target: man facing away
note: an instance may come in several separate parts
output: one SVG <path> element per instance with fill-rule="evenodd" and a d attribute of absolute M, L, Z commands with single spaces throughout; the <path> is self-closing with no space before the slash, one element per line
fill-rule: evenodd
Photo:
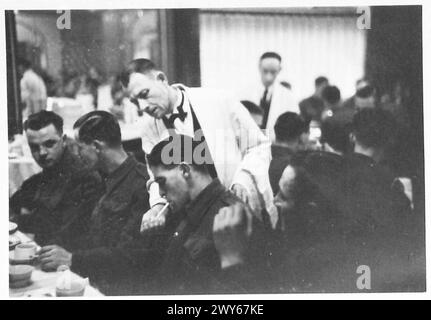
<path fill-rule="evenodd" d="M 218 177 L 221 183 L 246 202 L 250 204 L 254 212 L 261 212 L 264 208 L 276 221 L 276 210 L 272 203 L 272 194 L 268 176 L 268 168 L 271 157 L 270 152 L 270 142 L 260 130 L 241 103 L 221 92 L 202 88 L 188 88 L 182 85 L 170 85 L 164 73 L 156 68 L 152 62 L 146 59 L 138 59 L 131 62 L 123 75 L 122 80 L 132 101 L 145 113 L 143 117 L 142 144 L 143 149 L 148 155 L 156 144 L 174 134 L 183 134 L 203 140 L 208 147 L 209 155 L 214 160 L 209 167 L 212 177 Z M 155 217 L 164 205 L 165 200 L 158 195 L 157 184 L 149 183 L 151 209 L 145 217 Z M 263 195 L 263 203 L 259 202 L 257 194 Z"/>
<path fill-rule="evenodd" d="M 101 179 L 96 171 L 87 169 L 81 160 L 73 151 L 73 143 L 63 133 L 63 119 L 57 114 L 47 111 L 43 111 L 31 115 L 24 123 L 24 128 L 32 155 L 37 164 L 41 167 L 43 171 L 26 180 L 21 187 L 9 200 L 10 218 L 17 222 L 21 231 L 34 234 L 36 243 L 44 245 L 54 242 L 58 243 L 69 249 L 73 249 L 83 246 L 82 238 L 88 231 L 88 223 L 95 204 L 101 193 Z"/>
<path fill-rule="evenodd" d="M 263 91 L 258 98 L 259 105 L 263 112 L 263 116 L 261 128 L 264 129 L 269 129 L 269 136 L 273 139 L 273 134 L 272 129 L 279 115 L 287 111 L 295 112 L 299 112 L 298 106 L 295 102 L 292 93 L 290 89 L 278 81 L 277 78 L 282 68 L 281 64 L 282 60 L 281 56 L 275 52 L 266 52 L 259 58 L 259 70 L 263 87 Z"/>
<path fill-rule="evenodd" d="M 322 93 L 325 87 L 329 86 L 329 80 L 325 77 L 321 76 L 315 79 L 315 90 L 314 94 L 307 98 L 303 100 L 299 103 L 300 113 L 304 120 L 308 122 L 312 121 L 312 120 L 316 121 L 320 121 L 322 113 L 325 107 L 324 102 L 322 98 Z"/>
<path fill-rule="evenodd" d="M 278 191 L 278 183 L 284 169 L 289 163 L 292 156 L 297 152 L 306 148 L 308 143 L 309 129 L 307 124 L 298 114 L 291 112 L 287 112 L 279 116 L 275 125 L 274 128 L 276 139 L 272 146 L 272 158 L 269 169 L 269 175 L 272 189 L 275 195 Z"/>
<path fill-rule="evenodd" d="M 122 147 L 120 127 L 113 115 L 104 111 L 93 111 L 81 117 L 74 125 L 76 139 L 78 143 L 80 156 L 89 166 L 99 170 L 105 178 L 106 191 L 98 202 L 92 214 L 90 231 L 86 247 L 76 250 L 68 251 L 56 244 L 42 247 L 40 254 L 40 259 L 43 270 L 55 270 L 61 265 L 67 265 L 75 272 L 90 279 L 103 293 L 111 295 L 135 293 L 139 288 L 138 276 L 140 272 L 141 264 L 145 258 L 146 247 L 140 242 L 139 228 L 143 213 L 148 210 L 148 194 L 146 190 L 146 185 L 148 178 L 146 167 L 138 162 L 134 157 L 127 154 Z"/>

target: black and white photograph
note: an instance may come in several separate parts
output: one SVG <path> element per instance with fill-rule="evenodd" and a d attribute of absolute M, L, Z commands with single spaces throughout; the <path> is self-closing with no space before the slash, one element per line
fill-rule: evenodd
<path fill-rule="evenodd" d="M 154 3 L 132 1 L 117 4 L 89 1 L 89 7 L 77 7 L 65 1 L 21 4 L 8 1 L 2 8 L 2 102 L 8 141 L 8 191 L 4 186 L 4 212 L 8 205 L 9 253 L 2 252 L 3 263 L 9 262 L 8 292 L 3 293 L 10 299 L 85 299 L 169 297 L 221 297 L 225 295 L 287 299 L 300 293 L 303 300 L 314 294 L 339 297 L 405 293 L 423 295 L 427 293 L 425 194 L 426 132 L 424 89 L 424 31 L 425 5 L 419 3 L 361 5 L 359 1 L 332 1 L 330 5 L 268 1 L 259 3 L 215 1 Z M 203 314 L 212 310 L 185 309 L 172 305 L 164 314 Z M 259 306 L 232 309 L 230 315 L 260 314 Z"/>

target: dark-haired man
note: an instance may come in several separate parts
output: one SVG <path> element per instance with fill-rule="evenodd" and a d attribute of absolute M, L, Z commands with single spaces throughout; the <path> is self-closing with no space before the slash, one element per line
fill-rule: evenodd
<path fill-rule="evenodd" d="M 146 248 L 139 241 L 139 228 L 143 213 L 148 209 L 148 194 L 146 190 L 146 185 L 148 178 L 146 167 L 138 162 L 134 157 L 127 154 L 122 147 L 120 127 L 113 115 L 104 111 L 93 111 L 81 117 L 74 125 L 75 135 L 79 148 L 79 154 L 86 164 L 93 168 L 98 169 L 105 178 L 106 191 L 98 202 L 92 214 L 90 231 L 86 247 L 70 252 L 57 245 L 46 246 L 41 249 L 40 258 L 42 268 L 46 270 L 54 270 L 61 265 L 67 265 L 74 271 L 83 276 L 87 276 L 106 294 L 112 295 L 121 294 L 132 294 L 139 290 L 137 277 Z"/>
<path fill-rule="evenodd" d="M 233 192 L 252 207 L 253 211 L 259 213 L 264 209 L 276 219 L 276 210 L 272 203 L 272 194 L 268 176 L 268 167 L 270 159 L 270 142 L 260 130 L 247 111 L 241 103 L 222 92 L 201 88 L 188 88 L 182 85 L 170 85 L 164 73 L 158 69 L 149 59 L 136 59 L 130 63 L 123 75 L 122 80 L 132 101 L 145 112 L 143 117 L 142 144 L 144 150 L 148 155 L 156 144 L 174 134 L 181 134 L 196 138 L 206 143 L 213 161 L 209 169 L 213 177 L 218 177 L 222 184 Z M 152 208 L 144 218 L 156 216 L 163 206 L 165 201 L 158 195 L 157 184 L 151 183 L 149 187 L 151 204 Z M 253 194 L 260 193 L 264 200 L 264 208 Z"/>
<path fill-rule="evenodd" d="M 321 76 L 315 79 L 315 90 L 314 94 L 300 102 L 299 105 L 301 115 L 305 121 L 309 122 L 312 120 L 317 121 L 321 121 L 321 115 L 324 109 L 324 103 L 322 97 L 322 93 L 324 89 L 329 85 L 329 80 L 325 77 Z"/>
<path fill-rule="evenodd" d="M 272 146 L 272 158 L 269 169 L 269 175 L 272 189 L 275 195 L 278 191 L 278 183 L 284 169 L 289 163 L 292 156 L 297 152 L 306 148 L 308 143 L 309 131 L 308 125 L 298 114 L 291 112 L 287 112 L 279 116 L 275 125 L 274 128 L 276 139 Z"/>
<path fill-rule="evenodd" d="M 324 104 L 324 109 L 321 114 L 321 121 L 325 120 L 327 118 L 333 116 L 335 112 L 340 109 L 341 98 L 341 94 L 339 89 L 335 86 L 328 86 L 323 89 L 322 93 L 322 97 Z"/>
<path fill-rule="evenodd" d="M 263 87 L 263 91 L 258 93 L 261 95 L 256 99 L 263 112 L 263 117 L 261 127 L 263 129 L 268 129 L 272 140 L 274 137 L 273 128 L 278 116 L 284 112 L 290 111 L 293 112 L 299 112 L 298 106 L 295 102 L 291 90 L 276 80 L 282 68 L 281 64 L 282 60 L 281 56 L 275 52 L 266 52 L 259 58 L 259 70 Z"/>
<path fill-rule="evenodd" d="M 167 218 L 177 217 L 181 215 L 181 221 L 170 236 L 168 246 L 161 266 L 157 275 L 154 279 L 155 293 L 194 294 L 224 291 L 223 286 L 219 281 L 221 263 L 215 248 L 212 236 L 212 228 L 214 217 L 221 208 L 243 202 L 221 184 L 220 180 L 211 176 L 208 167 L 208 150 L 202 142 L 183 135 L 178 135 L 162 141 L 156 145 L 148 156 L 148 163 L 159 186 L 161 196 L 165 197 L 171 208 L 171 212 Z"/>
<path fill-rule="evenodd" d="M 94 171 L 85 168 L 83 163 L 73 152 L 73 143 L 63 133 L 63 119 L 57 114 L 47 111 L 43 111 L 31 115 L 23 125 L 33 158 L 43 171 L 26 180 L 21 187 L 9 200 L 10 214 L 11 219 L 17 221 L 21 231 L 35 234 L 35 241 L 41 245 L 50 244 L 56 242 L 69 249 L 73 249 L 84 245 L 81 236 L 87 232 L 91 212 L 100 194 L 101 180 L 99 175 Z"/>

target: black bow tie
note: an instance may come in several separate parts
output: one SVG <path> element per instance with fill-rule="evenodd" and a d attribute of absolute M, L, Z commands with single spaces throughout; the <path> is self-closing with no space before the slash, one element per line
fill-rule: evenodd
<path fill-rule="evenodd" d="M 178 117 L 183 123 L 187 115 L 187 112 L 184 112 L 182 105 L 181 105 L 176 109 L 180 112 L 172 114 L 169 118 L 165 117 L 163 117 L 163 121 L 165 125 L 168 129 L 174 129 L 174 122 Z"/>
<path fill-rule="evenodd" d="M 175 120 L 175 119 L 179 118 L 183 123 L 187 115 L 187 112 L 184 112 L 182 105 L 181 105 L 177 108 L 178 112 L 173 114 L 169 117 L 169 121 L 173 123 Z"/>

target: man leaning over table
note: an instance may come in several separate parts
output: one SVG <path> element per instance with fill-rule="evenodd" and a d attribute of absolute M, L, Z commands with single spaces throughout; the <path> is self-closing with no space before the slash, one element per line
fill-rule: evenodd
<path fill-rule="evenodd" d="M 96 171 L 88 169 L 74 152 L 74 142 L 63 134 L 63 119 L 57 114 L 47 111 L 31 114 L 24 124 L 24 129 L 33 158 L 43 171 L 26 180 L 21 187 L 9 200 L 10 219 L 17 222 L 22 232 L 34 234 L 36 243 L 43 245 L 55 242 L 70 250 L 83 246 L 83 236 L 87 233 L 91 212 L 101 194 L 101 178 Z"/>
<path fill-rule="evenodd" d="M 271 158 L 269 139 L 264 135 L 241 103 L 222 92 L 203 88 L 188 88 L 180 84 L 170 85 L 165 74 L 156 67 L 149 59 L 136 59 L 130 63 L 122 76 L 122 82 L 132 102 L 145 112 L 143 117 L 142 146 L 147 155 L 156 144 L 170 136 L 172 132 L 202 139 L 206 141 L 213 164 L 209 169 L 212 177 L 218 177 L 222 184 L 244 201 L 248 203 L 256 214 L 261 214 L 263 208 L 270 215 L 273 223 L 276 218 L 277 213 L 272 201 L 273 196 L 268 176 L 268 169 Z M 150 201 L 151 209 L 144 216 L 144 222 L 156 216 L 166 202 L 160 197 L 155 183 L 149 183 Z M 263 196 L 263 207 L 259 200 L 259 194 Z"/>
<path fill-rule="evenodd" d="M 104 111 L 93 111 L 78 119 L 74 125 L 75 135 L 79 148 L 79 153 L 83 160 L 91 167 L 99 170 L 105 178 L 106 191 L 98 202 L 92 214 L 89 237 L 86 248 L 69 252 L 63 248 L 56 245 L 45 246 L 41 249 L 40 258 L 42 269 L 47 270 L 55 270 L 61 265 L 67 265 L 75 272 L 87 278 L 105 294 L 111 295 L 132 294 L 137 292 L 139 283 L 136 278 L 140 271 L 139 263 L 145 249 L 139 231 L 142 216 L 149 208 L 149 197 L 145 187 L 149 177 L 145 166 L 137 161 L 132 155 L 128 155 L 122 147 L 120 127 L 113 115 Z"/>

